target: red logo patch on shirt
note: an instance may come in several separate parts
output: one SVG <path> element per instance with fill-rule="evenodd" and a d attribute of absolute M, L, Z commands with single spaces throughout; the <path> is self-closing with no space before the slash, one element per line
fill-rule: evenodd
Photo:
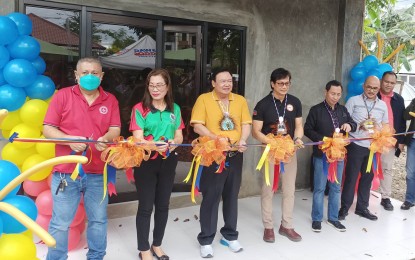
<path fill-rule="evenodd" d="M 257 115 L 257 111 L 255 110 L 253 110 L 253 114 L 254 116 Z"/>
<path fill-rule="evenodd" d="M 108 108 L 105 106 L 101 106 L 99 109 L 99 111 L 100 113 L 105 115 L 106 114 L 108 113 Z"/>

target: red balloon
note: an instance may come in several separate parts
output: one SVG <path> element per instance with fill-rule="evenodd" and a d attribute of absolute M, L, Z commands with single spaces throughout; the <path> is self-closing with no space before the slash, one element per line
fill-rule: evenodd
<path fill-rule="evenodd" d="M 51 191 L 49 188 L 48 190 L 44 191 L 37 196 L 35 203 L 36 205 L 40 214 L 52 216 L 53 201 Z"/>
<path fill-rule="evenodd" d="M 371 190 L 375 190 L 374 191 L 378 190 L 378 189 L 380 185 L 380 180 L 378 176 L 376 175 L 375 175 L 372 181 L 372 183 Z"/>
<path fill-rule="evenodd" d="M 36 223 L 40 225 L 41 227 L 47 231 L 48 229 L 51 218 L 52 217 L 48 215 L 38 214 L 37 218 L 36 219 Z"/>
<path fill-rule="evenodd" d="M 81 235 L 82 235 L 82 234 L 85 230 L 86 226 L 86 222 L 85 220 L 83 221 L 78 225 L 74 227 L 72 227 L 78 229 Z"/>
<path fill-rule="evenodd" d="M 68 244 L 68 251 L 70 251 L 76 248 L 80 240 L 81 235 L 80 234 L 79 230 L 75 228 L 71 228 L 69 229 Z"/>
<path fill-rule="evenodd" d="M 73 220 L 70 226 L 70 227 L 74 227 L 78 225 L 83 221 L 84 221 L 85 217 L 85 210 L 83 205 L 79 205 L 78 209 L 77 210 Z"/>
<path fill-rule="evenodd" d="M 23 183 L 23 188 L 26 194 L 35 197 L 37 196 L 44 191 L 50 189 L 46 180 L 39 181 L 35 181 L 25 180 Z"/>

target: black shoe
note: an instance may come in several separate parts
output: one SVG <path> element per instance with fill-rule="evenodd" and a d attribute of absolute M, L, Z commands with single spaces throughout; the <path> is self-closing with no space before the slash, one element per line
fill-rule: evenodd
<path fill-rule="evenodd" d="M 378 218 L 377 216 L 371 213 L 368 209 L 365 209 L 361 211 L 360 210 L 356 210 L 355 213 L 356 214 L 362 217 L 366 218 L 370 220 L 377 220 Z"/>
<path fill-rule="evenodd" d="M 380 203 L 384 208 L 385 210 L 389 211 L 393 211 L 394 207 L 393 206 L 390 199 L 388 198 L 383 198 L 385 199 L 381 199 L 381 203 Z"/>
<path fill-rule="evenodd" d="M 401 206 L 400 208 L 403 210 L 409 210 L 412 206 L 413 208 L 414 204 L 407 201 L 405 201 Z"/>
<path fill-rule="evenodd" d="M 312 231 L 317 232 L 321 232 L 321 222 L 319 221 L 313 221 L 312 224 Z"/>
<path fill-rule="evenodd" d="M 338 219 L 341 220 L 345 220 L 345 218 L 348 214 L 348 210 L 344 207 L 341 207 L 338 214 Z"/>
<path fill-rule="evenodd" d="M 341 232 L 345 232 L 346 231 L 346 227 L 339 222 L 341 221 L 336 221 L 328 220 L 327 223 L 328 224 L 331 226 L 332 226 L 337 230 Z"/>
<path fill-rule="evenodd" d="M 153 249 L 153 245 L 150 250 L 152 252 L 153 256 L 155 256 L 157 260 L 169 260 L 169 256 L 166 255 L 158 256 Z"/>

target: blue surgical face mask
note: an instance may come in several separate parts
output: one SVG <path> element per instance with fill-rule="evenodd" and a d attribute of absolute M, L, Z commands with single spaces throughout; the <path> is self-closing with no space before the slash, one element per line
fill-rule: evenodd
<path fill-rule="evenodd" d="M 79 84 L 82 88 L 89 91 L 96 90 L 99 86 L 101 81 L 99 77 L 91 74 L 90 74 L 80 77 Z"/>

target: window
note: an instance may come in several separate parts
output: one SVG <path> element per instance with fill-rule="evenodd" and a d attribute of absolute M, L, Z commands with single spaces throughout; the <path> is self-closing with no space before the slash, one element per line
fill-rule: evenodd
<path fill-rule="evenodd" d="M 44 74 L 53 80 L 57 89 L 75 84 L 75 80 L 74 71 L 76 67 L 76 63 L 79 58 L 80 44 L 80 39 L 79 35 L 80 27 L 80 11 L 55 9 L 29 6 L 26 9 L 26 13 L 32 21 L 33 25 L 33 29 L 32 36 L 38 40 L 41 46 L 41 51 L 40 56 L 46 61 L 46 70 Z"/>
<path fill-rule="evenodd" d="M 217 28 L 210 28 L 209 26 L 208 33 L 207 60 L 206 71 L 208 75 L 208 85 L 210 88 L 210 75 L 213 68 L 220 67 L 224 67 L 228 68 L 231 72 L 233 76 L 233 92 L 243 94 L 243 87 L 239 83 L 240 73 L 240 69 L 242 65 L 241 50 L 241 46 L 242 34 L 241 30 L 229 29 L 223 27 Z"/>
<path fill-rule="evenodd" d="M 33 36 L 41 41 L 41 56 L 45 59 L 47 66 L 46 74 L 52 78 L 58 88 L 76 84 L 74 74 L 76 63 L 80 57 L 92 56 L 100 59 L 103 65 L 104 77 L 101 85 L 107 91 L 115 95 L 119 102 L 122 125 L 122 136 L 132 136 L 128 130 L 132 107 L 142 99 L 145 87 L 145 80 L 148 72 L 155 67 L 163 67 L 169 71 L 173 84 L 173 93 L 175 101 L 181 108 L 182 116 L 186 126 L 183 132 L 185 143 L 190 143 L 196 136 L 189 124 L 192 108 L 196 99 L 200 94 L 211 90 L 210 77 L 211 69 L 220 66 L 230 68 L 234 82 L 234 92 L 243 95 L 244 91 L 245 42 L 246 28 L 242 27 L 186 19 L 163 17 L 126 11 L 106 9 L 94 7 L 35 0 L 17 0 L 32 19 L 34 27 Z M 181 183 L 189 169 L 192 158 L 189 147 L 180 147 L 175 151 L 179 153 L 179 163 L 176 169 L 176 176 L 173 191 L 188 191 L 191 185 Z M 125 175 L 119 173 L 116 186 L 119 195 L 111 198 L 110 203 L 136 199 L 134 186 L 127 183 Z M 140 42 L 145 40 L 147 45 L 143 47 Z"/>

